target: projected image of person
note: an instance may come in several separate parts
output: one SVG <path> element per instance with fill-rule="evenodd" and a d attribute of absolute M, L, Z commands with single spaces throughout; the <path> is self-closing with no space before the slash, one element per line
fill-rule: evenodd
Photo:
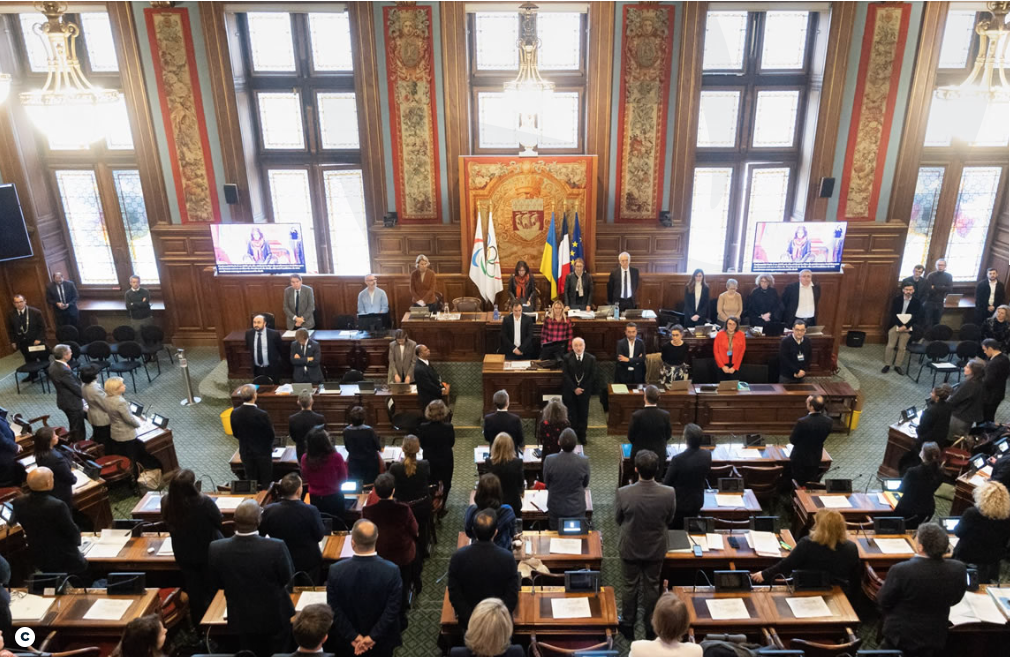
<path fill-rule="evenodd" d="M 246 262 L 254 264 L 273 264 L 277 262 L 276 256 L 273 254 L 270 246 L 262 231 L 257 227 L 252 227 L 249 238 L 247 242 L 247 250 L 246 254 L 243 258 Z"/>
<path fill-rule="evenodd" d="M 808 260 L 810 256 L 811 247 L 806 228 L 800 225 L 796 230 L 793 237 L 789 243 L 787 250 L 791 261 L 796 262 L 802 262 Z"/>

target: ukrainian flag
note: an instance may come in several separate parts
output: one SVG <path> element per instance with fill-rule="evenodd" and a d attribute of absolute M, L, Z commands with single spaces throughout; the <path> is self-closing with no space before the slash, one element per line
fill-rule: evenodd
<path fill-rule="evenodd" d="M 557 282 L 556 276 L 558 256 L 554 213 L 552 212 L 551 220 L 547 234 L 545 245 L 540 265 L 540 271 L 543 276 L 551 282 L 551 300 L 558 297 Z"/>

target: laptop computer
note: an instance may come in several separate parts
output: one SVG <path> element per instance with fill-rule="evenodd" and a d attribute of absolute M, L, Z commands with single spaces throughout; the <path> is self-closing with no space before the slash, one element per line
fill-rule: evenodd
<path fill-rule="evenodd" d="M 361 381 L 357 383 L 358 394 L 367 395 L 375 395 L 375 383 L 371 381 Z"/>
<path fill-rule="evenodd" d="M 737 392 L 739 388 L 739 381 L 735 380 L 729 380 L 725 381 L 720 381 L 717 387 L 717 392 Z"/>
<path fill-rule="evenodd" d="M 688 392 L 692 387 L 694 383 L 690 380 L 679 380 L 671 382 L 666 389 L 671 392 L 675 391 L 682 392 Z"/>
<path fill-rule="evenodd" d="M 763 328 L 763 335 L 770 337 L 780 337 L 784 334 L 785 324 L 781 322 L 767 322 Z"/>
<path fill-rule="evenodd" d="M 303 391 L 309 391 L 310 393 L 314 391 L 314 384 L 310 383 L 292 383 L 292 395 L 299 395 Z"/>
<path fill-rule="evenodd" d="M 947 293 L 944 299 L 944 306 L 951 307 L 956 307 L 960 302 L 964 295 L 955 293 Z"/>
<path fill-rule="evenodd" d="M 824 329 L 824 325 L 817 325 L 813 326 L 809 326 L 807 329 L 807 335 L 818 335 L 822 334 Z"/>

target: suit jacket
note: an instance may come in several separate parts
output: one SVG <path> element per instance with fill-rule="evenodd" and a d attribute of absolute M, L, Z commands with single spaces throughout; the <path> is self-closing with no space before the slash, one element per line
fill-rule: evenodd
<path fill-rule="evenodd" d="M 979 282 L 976 287 L 975 296 L 976 316 L 981 319 L 989 318 L 993 313 L 988 311 L 990 290 L 989 282 L 987 278 Z M 998 307 L 1006 302 L 1005 287 L 1002 281 L 996 281 L 994 295 L 994 307 Z"/>
<path fill-rule="evenodd" d="M 590 465 L 588 457 L 573 452 L 561 452 L 549 455 L 543 461 L 543 479 L 548 491 L 548 512 L 550 518 L 555 519 L 585 516 L 586 506 L 584 489 L 588 487 L 590 478 Z"/>
<path fill-rule="evenodd" d="M 345 650 L 358 635 L 371 637 L 376 644 L 372 650 L 379 655 L 391 654 L 394 648 L 402 644 L 399 622 L 402 584 L 399 568 L 391 562 L 376 556 L 356 556 L 337 562 L 330 567 L 327 583 L 327 603 L 334 613 L 334 623 L 330 638 L 342 644 Z"/>
<path fill-rule="evenodd" d="M 271 454 L 275 438 L 272 422 L 267 412 L 253 405 L 243 404 L 234 409 L 231 416 L 231 423 L 234 437 L 239 441 L 240 456 L 244 458 L 252 456 L 267 456 Z"/>
<path fill-rule="evenodd" d="M 67 364 L 61 361 L 53 361 L 48 368 L 48 375 L 56 390 L 56 403 L 59 410 L 75 412 L 83 412 L 83 389 L 80 381 Z"/>
<path fill-rule="evenodd" d="M 297 315 L 305 319 L 300 328 L 311 330 L 315 328 L 314 317 L 315 306 L 314 301 L 314 293 L 312 288 L 303 284 L 299 291 L 299 305 Z M 295 307 L 295 292 L 294 288 L 289 286 L 284 290 L 283 309 L 286 320 L 286 326 L 288 330 L 292 330 L 296 328 L 294 318 L 296 316 Z"/>
<path fill-rule="evenodd" d="M 621 298 L 622 286 L 622 268 L 619 266 L 610 272 L 610 274 L 607 285 L 607 299 L 609 304 L 613 305 L 618 303 Z M 631 295 L 632 299 L 637 299 L 637 292 L 639 285 L 639 270 L 633 267 L 629 267 L 631 290 Z"/>
<path fill-rule="evenodd" d="M 669 460 L 663 484 L 675 488 L 679 514 L 686 517 L 691 514 L 696 513 L 704 506 L 704 492 L 707 486 L 707 479 L 710 473 L 712 460 L 712 450 L 699 448 L 695 449 L 687 448 Z M 683 527 L 674 527 L 675 530 Z"/>
<path fill-rule="evenodd" d="M 371 521 L 377 526 L 379 534 L 376 550 L 379 556 L 399 566 L 406 566 L 414 561 L 416 553 L 416 544 L 419 533 L 418 524 L 411 508 L 407 504 L 391 499 L 381 499 L 376 502 L 365 506 L 362 510 L 362 517 Z"/>
<path fill-rule="evenodd" d="M 139 419 L 130 412 L 129 405 L 122 395 L 113 395 L 106 398 L 105 407 L 110 419 L 110 434 L 113 441 L 123 442 L 132 440 L 137 437 L 136 429 L 142 425 Z"/>
<path fill-rule="evenodd" d="M 780 363 L 780 375 L 794 378 L 800 369 L 809 374 L 812 358 L 812 347 L 811 340 L 805 336 L 799 345 L 791 334 L 783 337 L 780 343 L 779 359 Z"/>
<path fill-rule="evenodd" d="M 953 394 L 948 398 L 947 403 L 951 408 L 952 416 L 966 422 L 973 423 L 983 421 L 983 407 L 986 391 L 982 384 L 984 380 L 965 379 L 955 385 Z"/>
<path fill-rule="evenodd" d="M 1010 488 L 1010 454 L 1006 454 L 997 459 L 993 466 L 991 477 L 992 480 L 1002 483 L 1008 488 Z"/>
<path fill-rule="evenodd" d="M 502 503 L 511 507 L 517 516 L 521 514 L 523 496 L 526 485 L 523 460 L 519 456 L 510 460 L 499 463 L 487 462 L 488 472 L 497 476 L 501 482 L 502 494 Z"/>
<path fill-rule="evenodd" d="M 414 370 L 414 382 L 417 387 L 418 398 L 421 408 L 425 409 L 430 402 L 442 398 L 443 392 L 442 381 L 436 370 L 431 365 L 417 359 Z"/>
<path fill-rule="evenodd" d="M 80 531 L 73 521 L 69 507 L 62 501 L 47 492 L 31 492 L 13 499 L 12 504 L 14 521 L 20 523 L 25 533 L 28 545 L 28 552 L 34 565 L 44 572 L 81 573 L 87 569 L 87 562 L 80 552 L 81 538 Z"/>
<path fill-rule="evenodd" d="M 520 322 L 520 348 L 523 358 L 532 358 L 534 351 L 534 343 L 533 330 L 534 322 L 533 318 L 522 314 Z M 514 357 L 513 350 L 515 346 L 515 323 L 511 314 L 502 318 L 502 325 L 500 335 L 500 351 L 508 357 Z"/>
<path fill-rule="evenodd" d="M 808 413 L 795 424 L 790 436 L 790 443 L 794 446 L 790 458 L 791 463 L 803 467 L 812 467 L 821 463 L 823 445 L 831 431 L 832 425 L 832 419 L 823 413 Z"/>
<path fill-rule="evenodd" d="M 912 654 L 925 649 L 939 650 L 946 643 L 949 608 L 961 600 L 966 590 L 966 567 L 962 562 L 951 559 L 930 559 L 917 556 L 892 566 L 878 594 L 877 601 L 884 614 L 883 635 L 895 647 Z"/>
<path fill-rule="evenodd" d="M 920 521 L 932 516 L 935 510 L 934 494 L 943 480 L 942 473 L 939 467 L 931 467 L 923 462 L 908 469 L 903 476 L 900 489 L 902 493 L 894 510 L 896 516 L 907 518 L 918 516 Z"/>
<path fill-rule="evenodd" d="M 512 552 L 496 545 L 491 541 L 475 541 L 469 545 L 456 550 L 451 557 L 448 568 L 448 580 L 447 584 L 449 599 L 455 611 L 461 628 L 465 628 L 476 605 L 488 598 L 500 598 L 511 613 L 517 607 L 520 582 L 517 565 Z"/>
<path fill-rule="evenodd" d="M 1010 518 L 1000 519 L 992 518 L 982 515 L 977 506 L 973 505 L 965 509 L 955 529 L 955 534 L 959 539 L 953 553 L 954 558 L 966 564 L 983 565 L 998 564 L 1005 552 L 1007 544 L 1010 539 Z"/>
<path fill-rule="evenodd" d="M 45 340 L 46 327 L 44 318 L 40 310 L 30 306 L 26 306 L 27 320 L 27 327 L 25 333 L 20 333 L 20 326 L 19 315 L 17 311 L 12 309 L 8 314 L 8 334 L 11 342 L 20 345 L 25 343 L 30 344 L 37 340 L 44 344 Z"/>
<path fill-rule="evenodd" d="M 275 503 L 268 505 L 263 511 L 259 529 L 260 535 L 282 540 L 287 547 L 295 571 L 315 575 L 318 571 L 322 561 L 322 555 L 319 544 L 326 533 L 319 510 L 314 506 L 307 504 L 300 500 L 283 499 Z"/>
<path fill-rule="evenodd" d="M 513 439 L 517 451 L 520 455 L 524 448 L 524 438 L 522 420 L 518 415 L 507 411 L 495 411 L 484 416 L 483 436 L 490 445 L 499 433 L 504 432 L 509 434 Z"/>
<path fill-rule="evenodd" d="M 84 398 L 88 405 L 87 417 L 93 427 L 104 426 L 109 426 L 110 420 L 104 406 L 107 396 L 99 381 L 94 381 L 89 384 L 83 386 L 82 391 Z"/>
<path fill-rule="evenodd" d="M 432 478 L 431 483 L 438 481 L 447 481 L 450 485 L 454 466 L 453 448 L 455 444 L 455 431 L 453 426 L 447 422 L 428 422 L 420 423 L 417 433 L 424 458 L 430 465 Z"/>
<path fill-rule="evenodd" d="M 629 344 L 627 338 L 622 338 L 617 344 L 616 349 L 617 355 L 631 358 L 628 362 L 616 361 L 615 366 L 615 383 L 645 383 L 645 350 L 644 343 L 641 338 L 636 338 L 633 353 L 629 353 Z"/>
<path fill-rule="evenodd" d="M 699 324 L 703 324 L 710 319 L 709 315 L 710 311 L 710 289 L 707 284 L 703 284 L 701 288 L 700 300 L 695 300 L 695 287 L 693 282 L 686 287 L 683 311 L 684 317 L 684 326 L 689 327 Z M 695 321 L 691 319 L 696 313 L 699 317 L 699 320 Z"/>
<path fill-rule="evenodd" d="M 1010 359 L 1005 353 L 1000 353 L 986 363 L 984 372 L 983 385 L 986 401 L 991 404 L 997 404 L 1004 399 L 1005 395 L 1007 380 L 1010 375 Z"/>
<path fill-rule="evenodd" d="M 892 300 L 891 311 L 889 318 L 888 329 L 897 326 L 899 327 L 912 328 L 920 324 L 922 320 L 922 306 L 920 301 L 913 296 L 909 303 L 907 313 L 912 317 L 906 322 L 901 322 L 896 315 L 901 314 L 904 303 L 904 298 L 902 294 Z"/>
<path fill-rule="evenodd" d="M 651 480 L 640 480 L 636 483 L 618 488 L 615 505 L 616 521 L 620 527 L 619 552 L 621 559 L 639 561 L 663 561 L 667 548 L 667 527 L 672 523 L 676 509 L 676 495 L 674 489 Z"/>
<path fill-rule="evenodd" d="M 631 457 L 632 461 L 640 450 L 651 450 L 659 457 L 661 465 L 666 459 L 666 447 L 671 435 L 671 428 L 670 413 L 657 407 L 645 407 L 634 412 L 631 417 L 628 434 L 628 440 L 631 444 Z"/>
<path fill-rule="evenodd" d="M 416 461 L 416 469 L 413 475 L 407 475 L 405 465 L 402 461 L 394 463 L 389 466 L 388 471 L 395 478 L 395 496 L 397 500 L 407 503 L 422 499 L 430 495 L 430 486 L 432 482 L 430 462 L 426 459 L 421 459 Z"/>
<path fill-rule="evenodd" d="M 317 426 L 325 425 L 325 419 L 323 415 L 310 410 L 302 410 L 289 416 L 289 435 L 296 446 L 296 449 L 299 460 L 306 450 L 306 438 L 308 433 Z"/>
<path fill-rule="evenodd" d="M 274 329 L 264 328 L 268 362 L 267 367 L 279 367 L 284 349 L 282 337 L 280 332 Z M 256 359 L 255 348 L 256 332 L 255 328 L 246 330 L 246 346 L 250 354 L 251 362 L 255 367 Z"/>
<path fill-rule="evenodd" d="M 597 362 L 595 356 L 587 352 L 583 353 L 582 363 L 578 363 L 578 358 L 574 352 L 567 352 L 562 359 L 562 390 L 566 405 L 570 405 L 570 400 L 574 400 L 575 396 L 574 392 L 576 388 L 581 387 L 587 399 L 596 393 L 597 369 Z"/>
<path fill-rule="evenodd" d="M 787 327 L 791 327 L 796 318 L 796 314 L 799 302 L 799 293 L 800 283 L 797 281 L 786 286 L 782 295 L 783 317 L 783 321 Z M 819 300 L 821 292 L 820 286 L 812 282 L 815 307 L 815 313 L 819 304 Z"/>
<path fill-rule="evenodd" d="M 285 587 L 295 574 L 288 549 L 283 541 L 254 535 L 216 540 L 209 545 L 210 590 L 223 589 L 228 607 L 228 626 L 231 631 L 241 634 L 276 634 L 288 627 L 295 610 Z"/>
<path fill-rule="evenodd" d="M 819 570 L 830 574 L 832 583 L 841 586 L 848 596 L 858 592 L 863 570 L 858 548 L 854 541 L 846 540 L 838 543 L 834 549 L 813 541 L 809 536 L 803 536 L 787 557 L 761 572 L 766 584 L 770 584 L 778 574 L 791 575 L 794 570 Z"/>
<path fill-rule="evenodd" d="M 574 309 L 584 309 L 588 305 L 592 305 L 593 293 L 593 277 L 588 271 L 584 271 L 582 277 L 583 295 L 579 297 L 576 290 L 578 283 L 578 277 L 573 271 L 566 276 L 564 288 L 564 302 L 567 307 Z"/>
<path fill-rule="evenodd" d="M 949 429 L 952 407 L 945 401 L 929 402 L 924 410 L 916 429 L 918 445 L 927 442 L 935 442 L 939 445 L 945 444 Z"/>
<path fill-rule="evenodd" d="M 40 467 L 47 467 L 53 472 L 54 482 L 54 487 L 51 492 L 54 497 L 62 501 L 70 508 L 74 509 L 73 492 L 73 485 L 77 482 L 68 458 L 59 452 L 49 451 L 44 453 L 36 452 L 35 457 L 36 465 Z"/>
<path fill-rule="evenodd" d="M 72 281 L 64 280 L 62 284 L 63 288 L 63 302 L 69 307 L 65 310 L 61 310 L 56 306 L 60 302 L 60 298 L 56 283 L 52 281 L 46 285 L 46 301 L 53 307 L 55 312 L 60 313 L 68 313 L 75 316 L 78 314 L 77 302 L 78 300 L 78 292 L 76 286 Z"/>
<path fill-rule="evenodd" d="M 306 342 L 304 347 L 296 340 L 291 342 L 290 357 L 293 373 L 293 382 L 298 383 L 310 382 L 314 384 L 319 384 L 323 382 L 323 378 L 320 347 L 318 342 L 310 338 Z"/>
<path fill-rule="evenodd" d="M 188 508 L 180 517 L 181 521 L 178 525 L 169 524 L 169 531 L 172 538 L 172 546 L 175 559 L 178 564 L 186 566 L 202 566 L 208 563 L 210 543 L 222 538 L 222 513 L 212 497 L 201 495 L 197 502 Z"/>
<path fill-rule="evenodd" d="M 402 358 L 400 355 L 400 349 L 396 340 L 392 340 L 389 347 L 388 360 L 389 368 L 387 378 L 387 383 L 393 383 L 395 374 L 399 375 L 403 383 L 408 375 L 413 383 L 415 379 L 415 369 L 417 362 L 417 358 L 415 354 L 416 344 L 414 340 L 406 339 L 404 344 Z"/>

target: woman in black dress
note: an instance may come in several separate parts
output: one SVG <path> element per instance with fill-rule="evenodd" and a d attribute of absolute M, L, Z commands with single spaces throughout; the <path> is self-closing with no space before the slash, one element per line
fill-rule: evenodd
<path fill-rule="evenodd" d="M 709 318 L 710 296 L 709 286 L 705 283 L 705 275 L 702 269 L 696 269 L 693 273 L 691 281 L 685 287 L 684 318 L 684 326 L 688 328 L 705 323 Z"/>
<path fill-rule="evenodd" d="M 62 454 L 53 450 L 59 441 L 54 427 L 40 427 L 33 436 L 34 454 L 35 462 L 38 467 L 47 467 L 53 472 L 54 486 L 51 494 L 66 503 L 72 512 L 75 508 L 73 500 L 73 486 L 77 481 L 72 469 L 70 461 Z M 79 518 L 75 513 L 75 521 Z"/>
<path fill-rule="evenodd" d="M 453 449 L 455 442 L 455 434 L 453 425 L 448 422 L 448 410 L 444 402 L 440 400 L 436 400 L 429 403 L 425 410 L 425 416 L 428 421 L 423 423 L 418 427 L 417 434 L 420 446 L 426 460 L 430 466 L 431 483 L 442 482 L 443 500 L 448 500 L 448 496 L 451 486 L 454 467 Z M 445 503 L 441 512 L 445 513 Z"/>
<path fill-rule="evenodd" d="M 663 382 L 689 379 L 691 357 L 688 344 L 684 340 L 684 329 L 680 324 L 670 327 L 670 340 L 661 347 L 661 356 L 663 363 L 663 372 L 660 380 Z"/>
<path fill-rule="evenodd" d="M 492 444 L 488 471 L 497 476 L 501 484 L 502 496 L 502 502 L 512 507 L 517 518 L 521 517 L 522 499 L 525 488 L 525 478 L 523 468 L 523 460 L 517 457 L 513 440 L 508 433 L 502 432 L 497 435 Z"/>
<path fill-rule="evenodd" d="M 908 469 L 903 476 L 900 490 L 902 494 L 894 510 L 895 515 L 905 518 L 906 529 L 916 529 L 921 523 L 930 519 L 935 511 L 935 492 L 943 481 L 941 462 L 942 452 L 936 443 L 928 442 L 923 445 L 920 454 L 921 463 Z"/>
<path fill-rule="evenodd" d="M 355 406 L 350 410 L 349 415 L 350 424 L 343 431 L 344 445 L 348 453 L 347 465 L 348 469 L 348 479 L 353 480 L 360 480 L 363 485 L 373 484 L 379 473 L 379 463 L 383 446 L 381 440 L 373 428 L 364 424 L 365 412 L 361 406 Z"/>
<path fill-rule="evenodd" d="M 745 312 L 745 320 L 751 327 L 764 327 L 767 323 L 781 321 L 781 305 L 778 293 L 774 286 L 774 277 L 767 273 L 757 275 L 755 288 L 748 297 Z"/>
<path fill-rule="evenodd" d="M 1002 483 L 991 480 L 975 488 L 973 495 L 975 504 L 964 511 L 954 533 L 960 539 L 953 552 L 953 558 L 978 567 L 980 583 L 997 582 L 1002 557 L 1010 540 L 1010 494 Z"/>

